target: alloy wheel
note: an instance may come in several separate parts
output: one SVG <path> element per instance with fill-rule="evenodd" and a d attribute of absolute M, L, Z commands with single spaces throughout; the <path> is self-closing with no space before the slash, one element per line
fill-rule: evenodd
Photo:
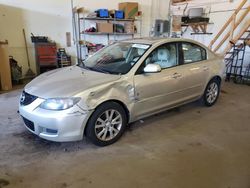
<path fill-rule="evenodd" d="M 217 84 L 218 83 L 212 82 L 209 86 L 207 90 L 206 96 L 207 102 L 211 104 L 215 102 L 217 98 L 219 92 L 219 88 Z"/>
<path fill-rule="evenodd" d="M 107 110 L 98 117 L 95 123 L 95 133 L 98 139 L 102 140 L 103 141 L 109 141 L 115 138 L 119 133 L 122 127 L 123 122 L 122 117 L 122 115 L 117 110 L 113 109 L 108 109 L 110 110 Z"/>

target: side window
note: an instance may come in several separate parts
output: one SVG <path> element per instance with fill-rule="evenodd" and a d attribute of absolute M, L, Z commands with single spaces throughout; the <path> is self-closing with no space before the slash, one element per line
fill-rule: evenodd
<path fill-rule="evenodd" d="M 182 43 L 182 47 L 184 60 L 184 64 L 190 64 L 188 63 L 198 62 L 204 60 L 206 60 L 207 56 L 206 58 L 206 50 L 199 46 L 195 44 L 189 43 Z"/>
<path fill-rule="evenodd" d="M 176 44 L 174 43 L 169 43 L 171 44 L 166 44 L 159 47 L 154 50 L 148 57 L 145 61 L 145 66 L 148 64 L 158 64 L 163 69 L 172 67 L 177 66 L 177 53 Z"/>

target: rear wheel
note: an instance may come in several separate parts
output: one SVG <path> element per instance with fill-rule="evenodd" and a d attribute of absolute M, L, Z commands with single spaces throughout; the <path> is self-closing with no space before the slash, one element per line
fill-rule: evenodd
<path fill-rule="evenodd" d="M 88 139 L 96 145 L 100 146 L 104 146 L 112 144 L 118 140 L 122 135 L 125 129 L 127 123 L 127 119 L 126 114 L 122 106 L 114 102 L 107 102 L 109 103 L 105 103 L 98 107 L 90 118 L 87 125 L 86 131 L 86 135 Z"/>
<path fill-rule="evenodd" d="M 212 79 L 208 84 L 205 91 L 203 96 L 203 100 L 205 105 L 211 107 L 209 106 L 213 106 L 216 102 L 219 96 L 220 90 L 220 81 L 217 79 Z"/>

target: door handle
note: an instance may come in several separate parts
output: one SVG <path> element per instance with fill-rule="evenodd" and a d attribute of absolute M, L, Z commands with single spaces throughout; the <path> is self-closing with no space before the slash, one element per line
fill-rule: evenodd
<path fill-rule="evenodd" d="M 178 73 L 174 73 L 172 77 L 176 79 L 181 77 L 182 75 Z"/>
<path fill-rule="evenodd" d="M 207 66 L 203 66 L 203 70 L 205 71 L 209 70 L 209 67 Z"/>

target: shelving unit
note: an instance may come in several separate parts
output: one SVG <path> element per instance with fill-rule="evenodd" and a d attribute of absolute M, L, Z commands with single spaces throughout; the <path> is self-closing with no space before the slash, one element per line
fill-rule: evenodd
<path fill-rule="evenodd" d="M 82 62 L 84 60 L 90 55 L 89 50 L 89 49 L 93 48 L 93 46 L 88 46 L 88 42 L 91 42 L 91 39 L 87 42 L 87 38 L 92 37 L 92 39 L 96 36 L 100 37 L 100 36 L 104 37 L 106 36 L 107 41 L 105 44 L 101 43 L 104 45 L 110 44 L 114 41 L 119 41 L 121 36 L 129 36 L 132 38 L 134 38 L 136 34 L 139 37 L 141 37 L 141 33 L 142 23 L 141 19 L 121 19 L 109 18 L 89 17 L 81 17 L 79 13 L 77 10 L 73 11 L 74 15 L 73 17 L 74 21 L 75 39 L 77 49 L 78 63 Z M 88 22 L 101 23 L 113 23 L 114 25 L 114 31 L 116 31 L 116 24 L 127 22 L 132 24 L 136 26 L 137 30 L 137 32 L 126 33 L 112 32 L 84 32 L 87 28 Z M 121 39 L 124 40 L 124 38 Z"/>
<path fill-rule="evenodd" d="M 80 34 L 93 35 L 134 35 L 138 33 L 119 33 L 115 32 L 111 33 L 99 32 L 83 32 Z"/>

